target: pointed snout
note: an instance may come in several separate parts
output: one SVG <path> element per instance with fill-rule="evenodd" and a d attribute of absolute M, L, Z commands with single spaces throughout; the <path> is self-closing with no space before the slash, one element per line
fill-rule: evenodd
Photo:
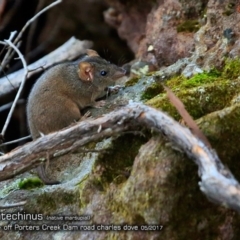
<path fill-rule="evenodd" d="M 113 79 L 116 80 L 126 75 L 126 70 L 123 68 L 119 67 L 115 73 L 114 72 Z"/>

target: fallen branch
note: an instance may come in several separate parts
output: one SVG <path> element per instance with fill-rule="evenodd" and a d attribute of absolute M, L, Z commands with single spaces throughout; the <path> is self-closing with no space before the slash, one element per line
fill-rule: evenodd
<path fill-rule="evenodd" d="M 82 41 L 78 40 L 74 37 L 70 39 L 64 44 L 54 51 L 35 62 L 29 65 L 28 66 L 29 73 L 28 74 L 27 79 L 28 79 L 35 74 L 44 70 L 50 67 L 55 64 L 65 61 L 70 60 L 72 60 L 76 58 L 81 54 L 85 52 L 85 50 L 92 47 L 92 42 L 88 41 Z M 7 77 L 0 78 L 0 98 L 4 97 L 12 92 L 16 89 L 18 88 L 21 83 L 24 76 L 24 69 L 20 70 L 8 75 Z"/>
<path fill-rule="evenodd" d="M 201 179 L 200 186 L 201 191 L 209 198 L 215 202 L 228 206 L 240 212 L 240 185 L 231 173 L 220 161 L 215 151 L 207 146 L 190 132 L 187 128 L 181 125 L 166 114 L 162 112 L 140 103 L 132 103 L 118 110 L 117 110 L 97 119 L 93 120 L 88 119 L 73 126 L 52 134 L 47 135 L 14 150 L 0 157 L 0 180 L 6 180 L 29 169 L 34 167 L 47 159 L 46 152 L 50 160 L 57 156 L 60 156 L 72 151 L 92 141 L 97 141 L 110 136 L 117 135 L 125 131 L 134 130 L 140 126 L 152 129 L 159 133 L 163 133 L 171 142 L 187 154 L 189 158 L 193 159 L 198 166 L 199 170 L 198 172 Z"/>

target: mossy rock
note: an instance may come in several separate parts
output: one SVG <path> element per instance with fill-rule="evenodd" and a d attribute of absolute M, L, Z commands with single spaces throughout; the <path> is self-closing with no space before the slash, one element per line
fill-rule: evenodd
<path fill-rule="evenodd" d="M 187 20 L 177 26 L 177 32 L 195 32 L 199 30 L 200 26 L 199 22 L 197 21 L 199 20 L 189 20 L 191 19 Z"/>
<path fill-rule="evenodd" d="M 23 179 L 18 183 L 19 189 L 29 189 L 27 190 L 39 187 L 41 187 L 45 184 L 37 177 L 34 177 L 30 178 L 25 178 Z"/>
<path fill-rule="evenodd" d="M 130 79 L 125 83 L 126 88 L 127 87 L 133 86 L 137 83 L 139 83 L 137 82 L 141 79 L 138 77 L 134 77 Z"/>
<path fill-rule="evenodd" d="M 213 69 L 208 72 L 205 71 L 201 73 L 195 75 L 189 79 L 181 75 L 172 78 L 165 82 L 165 83 L 181 100 L 184 104 L 188 112 L 196 119 L 201 117 L 212 112 L 219 110 L 231 105 L 231 101 L 234 97 L 240 93 L 240 59 L 233 59 L 235 60 L 226 59 L 225 64 L 222 70 Z M 168 113 L 173 117 L 179 121 L 180 117 L 175 108 L 170 103 L 165 93 L 161 93 L 156 95 L 145 103 L 149 105 L 158 109 L 160 109 Z M 141 96 L 145 96 L 149 92 L 146 90 Z M 151 86 L 156 88 L 156 82 Z M 151 89 L 150 85 L 147 89 Z"/>

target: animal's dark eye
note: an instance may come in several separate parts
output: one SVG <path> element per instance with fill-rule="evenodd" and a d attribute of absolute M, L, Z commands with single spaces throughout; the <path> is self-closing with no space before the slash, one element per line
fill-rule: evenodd
<path fill-rule="evenodd" d="M 107 72 L 103 70 L 100 72 L 101 76 L 105 76 L 107 73 Z"/>

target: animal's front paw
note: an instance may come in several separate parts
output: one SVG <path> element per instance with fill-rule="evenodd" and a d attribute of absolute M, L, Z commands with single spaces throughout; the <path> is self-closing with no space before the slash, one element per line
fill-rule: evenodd
<path fill-rule="evenodd" d="M 91 113 L 92 112 L 88 111 L 80 118 L 81 121 L 91 118 Z"/>
<path fill-rule="evenodd" d="M 117 85 L 113 86 L 108 87 L 108 89 L 107 90 L 109 94 L 117 94 L 123 87 L 124 89 L 124 87 L 120 85 Z"/>
<path fill-rule="evenodd" d="M 103 100 L 95 102 L 93 106 L 96 108 L 100 108 L 104 106 L 105 106 L 106 102 Z"/>

